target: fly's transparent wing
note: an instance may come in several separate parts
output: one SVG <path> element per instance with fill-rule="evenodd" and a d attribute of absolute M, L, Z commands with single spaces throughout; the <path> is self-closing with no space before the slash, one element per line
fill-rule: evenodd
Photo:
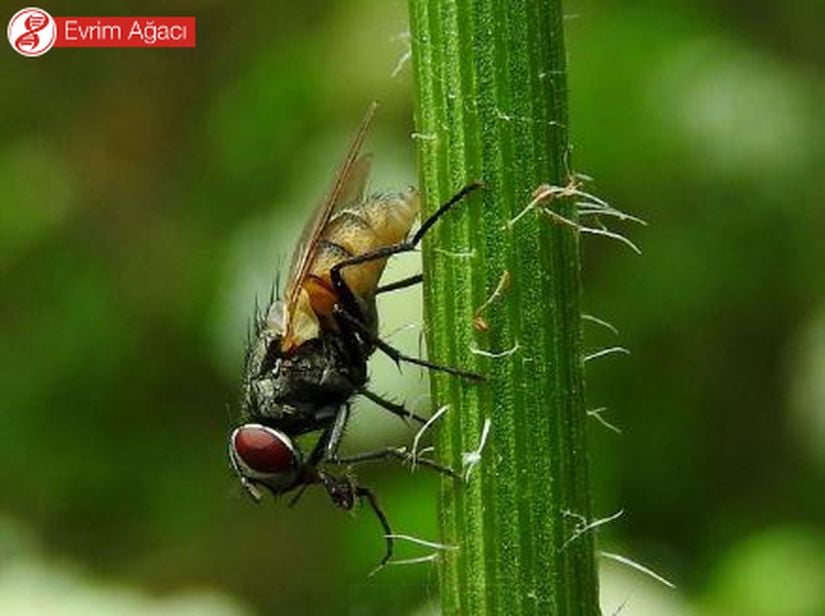
<path fill-rule="evenodd" d="M 301 289 L 311 268 L 317 250 L 318 242 L 335 210 L 362 198 L 371 165 L 371 156 L 359 156 L 362 145 L 368 131 L 378 104 L 373 102 L 369 107 L 361 124 L 346 153 L 345 157 L 334 178 L 329 191 L 317 207 L 312 217 L 304 230 L 294 255 L 287 284 L 285 305 L 286 329 L 284 337 L 284 347 L 291 346 L 293 315 L 300 296 Z"/>

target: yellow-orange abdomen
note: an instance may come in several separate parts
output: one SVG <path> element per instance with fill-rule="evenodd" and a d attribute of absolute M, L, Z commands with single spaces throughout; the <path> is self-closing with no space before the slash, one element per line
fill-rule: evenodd
<path fill-rule="evenodd" d="M 329 315 L 332 307 L 330 271 L 333 266 L 355 256 L 363 255 L 372 251 L 397 244 L 407 237 L 420 209 L 420 200 L 418 192 L 412 189 L 405 193 L 373 196 L 360 203 L 336 212 L 322 232 L 309 272 L 316 282 L 311 285 L 305 285 L 310 296 L 313 311 L 320 317 Z M 343 268 L 342 275 L 349 288 L 357 298 L 370 302 L 374 294 L 387 261 L 385 257 Z M 317 288 L 318 283 L 325 287 L 329 294 Z"/>

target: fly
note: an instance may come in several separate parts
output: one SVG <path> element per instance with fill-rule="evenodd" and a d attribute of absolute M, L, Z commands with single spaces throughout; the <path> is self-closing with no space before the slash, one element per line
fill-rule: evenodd
<path fill-rule="evenodd" d="M 307 225 L 293 258 L 283 300 L 275 298 L 261 315 L 256 314 L 254 332 L 247 350 L 242 387 L 242 424 L 232 432 L 229 442 L 229 459 L 243 486 L 257 502 L 261 487 L 276 495 L 298 490 L 295 500 L 306 486 L 321 484 L 337 508 L 351 510 L 358 499 L 366 501 L 380 521 L 386 537 L 386 550 L 381 565 L 390 559 L 393 547 L 390 526 L 373 492 L 344 474 L 330 473 L 327 467 L 395 456 L 404 459 L 406 455 L 392 447 L 342 458 L 337 454 L 350 414 L 351 399 L 360 394 L 394 415 L 424 422 L 422 418 L 368 390 L 367 361 L 377 348 L 398 363 L 405 362 L 479 381 L 479 375 L 406 355 L 379 338 L 376 296 L 422 282 L 421 274 L 379 287 L 379 282 L 389 256 L 414 250 L 436 221 L 481 184 L 477 182 L 468 184 L 423 222 L 416 233 L 409 235 L 420 210 L 420 195 L 415 189 L 390 194 L 364 195 L 372 157 L 359 154 L 376 109 L 375 102 L 369 108 L 326 195 Z M 305 457 L 294 439 L 311 431 L 321 433 L 314 447 Z M 428 466 L 454 476 L 453 470 L 428 462 Z"/>

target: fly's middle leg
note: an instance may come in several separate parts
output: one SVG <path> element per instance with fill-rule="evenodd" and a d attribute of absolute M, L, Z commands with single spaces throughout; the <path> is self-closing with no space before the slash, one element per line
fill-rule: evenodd
<path fill-rule="evenodd" d="M 412 419 L 420 423 L 426 423 L 426 419 L 409 410 L 402 404 L 398 404 L 384 398 L 366 389 L 361 389 L 359 393 L 384 409 L 406 421 Z"/>
<path fill-rule="evenodd" d="M 424 367 L 429 369 L 447 373 L 474 381 L 485 381 L 484 377 L 477 373 L 439 364 L 405 354 L 381 339 L 341 307 L 336 307 L 334 313 L 338 318 L 339 322 L 349 329 L 353 330 L 365 340 L 380 350 L 397 363 L 403 362 Z"/>

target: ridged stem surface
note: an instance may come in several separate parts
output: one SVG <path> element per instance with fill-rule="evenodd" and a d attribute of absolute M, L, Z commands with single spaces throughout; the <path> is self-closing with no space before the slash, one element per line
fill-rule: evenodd
<path fill-rule="evenodd" d="M 510 228 L 507 224 L 531 202 L 535 189 L 544 183 L 563 187 L 569 180 L 567 100 L 562 10 L 560 0 L 409 0 L 415 88 L 415 134 L 425 211 L 430 213 L 466 183 L 481 179 L 486 187 L 440 221 L 424 242 L 425 316 L 430 360 L 480 371 L 489 379 L 480 385 L 432 372 L 433 407 L 451 405 L 438 428 L 437 451 L 444 462 L 460 468 L 467 452 L 478 449 L 486 419 L 492 428 L 469 483 L 442 481 L 439 513 L 442 541 L 460 549 L 442 554 L 440 569 L 441 598 L 444 615 L 590 615 L 599 613 L 593 538 L 589 531 L 573 539 L 579 527 L 591 519 L 586 444 L 581 332 L 579 236 L 575 229 L 532 210 Z M 576 220 L 574 204 L 567 199 L 544 204 L 570 220 Z M 510 285 L 477 317 L 476 311 L 491 295 L 504 275 Z"/>

